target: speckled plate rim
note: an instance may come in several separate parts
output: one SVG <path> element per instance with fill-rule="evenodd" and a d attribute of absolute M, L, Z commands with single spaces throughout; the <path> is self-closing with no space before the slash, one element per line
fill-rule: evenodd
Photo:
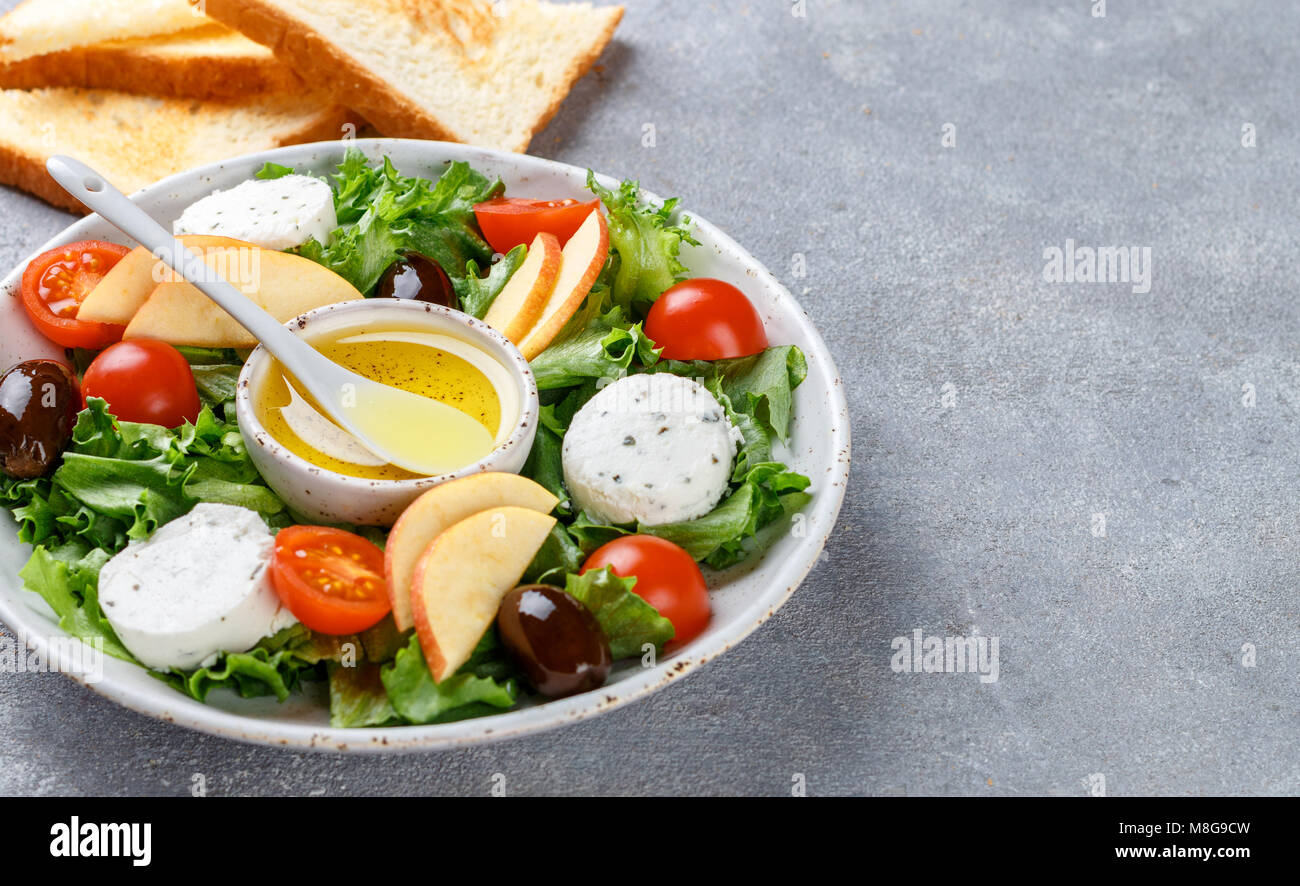
<path fill-rule="evenodd" d="M 527 735 L 585 719 L 621 707 L 683 677 L 740 642 L 771 617 L 786 602 L 815 565 L 835 525 L 845 493 L 851 458 L 850 420 L 842 381 L 824 342 L 810 318 L 784 286 L 751 255 L 718 228 L 690 212 L 698 239 L 725 261 L 733 263 L 781 303 L 782 321 L 798 330 L 794 338 L 808 358 L 809 374 L 803 389 L 824 393 L 831 422 L 823 450 L 831 455 L 825 464 L 812 471 L 814 499 L 803 512 L 809 528 L 802 538 L 788 537 L 767 551 L 758 565 L 743 564 L 736 582 L 761 579 L 765 584 L 735 615 L 653 667 L 630 673 L 592 692 L 492 716 L 437 725 L 352 729 L 245 716 L 192 700 L 158 680 L 155 686 L 136 686 L 114 678 L 113 670 L 137 666 L 108 659 L 102 680 L 91 683 L 79 674 L 68 677 L 133 711 L 171 723 L 244 742 L 301 749 L 371 752 L 451 749 Z M 226 160 L 171 176 L 133 195 L 134 200 L 154 205 L 183 184 L 228 188 L 268 161 L 290 166 L 322 168 L 339 158 L 347 147 L 361 148 L 373 159 L 396 150 L 427 152 L 430 165 L 459 160 L 515 169 L 517 180 L 561 176 L 580 188 L 587 171 L 546 159 L 448 143 L 389 139 L 367 139 L 292 146 Z M 42 656 L 51 656 L 48 615 L 43 625 L 31 602 L 32 594 L 7 582 L 0 586 L 0 619 Z M 31 254 L 84 238 L 102 220 L 92 215 L 70 226 Z M 12 298 L 25 261 L 0 283 L 0 290 Z M 57 348 L 32 346 L 23 358 L 58 355 Z M 605 187 L 618 183 L 608 176 L 596 176 Z M 713 588 L 726 590 L 730 581 Z"/>

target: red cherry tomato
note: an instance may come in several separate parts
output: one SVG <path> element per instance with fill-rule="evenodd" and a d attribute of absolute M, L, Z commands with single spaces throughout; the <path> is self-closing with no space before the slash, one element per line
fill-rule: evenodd
<path fill-rule="evenodd" d="M 517 245 L 530 245 L 538 233 L 545 232 L 555 235 L 563 247 L 594 210 L 598 210 L 599 200 L 581 202 L 571 199 L 556 201 L 545 201 L 517 198 L 499 198 L 476 205 L 474 209 L 477 220 L 486 240 L 496 252 L 507 253 Z"/>
<path fill-rule="evenodd" d="M 581 572 L 608 566 L 620 577 L 636 576 L 634 591 L 674 625 L 676 635 L 670 645 L 675 648 L 692 640 L 704 630 L 711 618 L 711 608 L 704 579 L 698 565 L 684 549 L 669 541 L 650 535 L 634 535 L 619 538 L 600 547 L 584 563 Z"/>
<path fill-rule="evenodd" d="M 331 635 L 346 635 L 363 631 L 377 624 L 392 609 L 384 576 L 384 554 L 376 545 L 357 535 L 339 529 L 315 526 L 292 526 L 277 533 L 271 568 L 272 582 L 282 602 L 298 620 L 313 631 Z"/>
<path fill-rule="evenodd" d="M 103 278 L 130 250 L 126 247 L 104 241 L 87 240 L 57 247 L 42 254 L 28 264 L 21 281 L 21 298 L 28 315 L 41 333 L 59 345 L 97 350 L 121 339 L 125 327 L 120 325 L 78 320 L 77 316 L 81 303 Z"/>
<path fill-rule="evenodd" d="M 186 421 L 196 422 L 201 406 L 193 374 L 189 364 L 179 351 L 164 342 L 145 339 L 134 339 L 113 344 L 95 358 L 85 372 L 82 388 L 84 398 L 99 397 L 108 402 L 110 412 L 123 421 L 157 424 L 169 428 L 178 427 Z"/>
<path fill-rule="evenodd" d="M 650 310 L 645 325 L 646 334 L 663 349 L 662 358 L 676 360 L 716 360 L 747 356 L 761 352 L 769 345 L 761 318 L 745 295 L 734 286 L 716 279 L 697 278 L 678 283 L 664 292 Z"/>

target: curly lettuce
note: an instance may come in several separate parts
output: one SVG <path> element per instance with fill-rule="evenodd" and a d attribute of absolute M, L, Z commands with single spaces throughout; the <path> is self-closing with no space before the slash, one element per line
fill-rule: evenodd
<path fill-rule="evenodd" d="M 454 674 L 437 683 L 433 678 L 417 638 L 413 636 L 406 648 L 398 651 L 392 663 L 383 667 L 379 675 L 391 708 L 404 723 L 428 724 L 468 718 L 509 709 L 514 706 L 519 696 L 519 688 L 500 652 L 494 630 L 489 630 L 468 662 Z"/>
<path fill-rule="evenodd" d="M 212 664 L 189 670 L 173 669 L 167 672 L 150 672 L 174 688 L 201 702 L 216 688 L 230 688 L 244 698 L 272 695 L 283 702 L 303 680 L 319 678 L 317 663 L 299 656 L 295 647 L 308 639 L 311 631 L 300 625 L 295 625 L 261 641 L 251 650 L 239 653 L 221 652 Z"/>
<path fill-rule="evenodd" d="M 255 509 L 273 529 L 294 522 L 283 501 L 268 488 L 252 464 L 235 421 L 232 401 L 239 365 L 230 352 L 185 349 L 185 354 L 195 367 L 203 406 L 196 421 L 176 429 L 116 420 L 102 399 L 93 398 L 79 415 L 61 465 L 49 476 L 30 480 L 0 479 L 0 502 L 9 507 L 19 524 L 19 539 L 35 547 L 20 574 L 27 589 L 43 597 L 66 633 L 89 643 L 102 642 L 105 652 L 123 660 L 136 661 L 112 629 L 98 602 L 98 573 L 105 562 L 133 540 L 147 538 L 157 527 L 183 515 L 200 502 L 218 502 Z M 298 656 L 287 644 L 304 642 L 302 634 L 265 640 L 249 652 L 224 654 L 213 665 L 187 672 L 151 673 L 201 701 L 216 687 L 227 686 L 244 695 L 274 695 L 282 699 L 316 666 Z"/>
<path fill-rule="evenodd" d="M 583 603 L 595 616 L 610 643 L 612 659 L 617 660 L 641 655 L 646 644 L 660 649 L 675 636 L 675 627 L 652 606 L 634 592 L 636 577 L 624 578 L 616 575 L 609 566 L 598 570 L 594 569 L 581 575 L 570 574 L 566 577 L 565 591 Z"/>
<path fill-rule="evenodd" d="M 365 296 L 373 293 L 385 272 L 407 252 L 416 252 L 439 263 L 463 299 L 467 278 L 478 279 L 478 268 L 489 266 L 494 252 L 480 233 L 472 211 L 475 204 L 500 196 L 505 190 L 500 180 L 490 180 L 462 161 L 449 164 L 435 180 L 401 175 L 387 157 L 374 167 L 360 150 L 350 149 L 331 178 L 339 227 L 332 233 L 328 245 L 312 239 L 297 252 L 341 275 Z M 258 178 L 278 178 L 294 171 L 283 166 L 269 164 L 258 174 Z"/>
<path fill-rule="evenodd" d="M 483 319 L 495 300 L 509 280 L 523 263 L 527 255 L 527 246 L 518 245 L 490 267 L 487 274 L 480 277 L 478 263 L 472 260 L 467 264 L 465 277 L 450 277 L 460 303 L 461 310 L 479 319 Z"/>
<path fill-rule="evenodd" d="M 614 304 L 641 318 L 665 290 L 686 277 L 688 271 L 679 258 L 682 244 L 699 245 L 690 234 L 688 218 L 677 224 L 677 199 L 671 199 L 656 207 L 643 202 L 639 182 L 623 181 L 615 191 L 597 184 L 594 173 L 588 170 L 587 186 L 603 203 L 608 213 L 609 239 L 613 255 L 611 297 Z"/>
<path fill-rule="evenodd" d="M 583 328 L 568 336 L 561 336 L 530 363 L 540 391 L 548 391 L 566 388 L 594 379 L 617 379 L 631 370 L 634 360 L 641 366 L 653 365 L 658 359 L 658 352 L 639 322 L 631 322 L 622 308 L 614 307 L 607 312 L 593 317 Z"/>
<path fill-rule="evenodd" d="M 389 700 L 381 678 L 381 667 L 365 662 L 350 668 L 335 664 L 329 667 L 330 722 L 333 727 L 348 728 L 376 727 L 400 725 L 404 721 L 396 712 Z"/>
<path fill-rule="evenodd" d="M 55 548 L 37 547 L 19 574 L 26 588 L 39 594 L 56 614 L 60 628 L 68 634 L 117 658 L 128 661 L 136 661 L 120 641 L 100 608 L 97 598 L 97 582 L 99 570 L 110 557 L 106 552 L 73 542 Z"/>

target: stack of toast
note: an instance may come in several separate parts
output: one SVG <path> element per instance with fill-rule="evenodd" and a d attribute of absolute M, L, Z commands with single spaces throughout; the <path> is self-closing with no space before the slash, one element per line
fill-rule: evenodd
<path fill-rule="evenodd" d="M 16 185 L 59 206 L 84 212 L 43 170 L 47 156 L 61 152 L 83 158 L 127 193 L 189 167 L 284 145 L 339 138 L 367 123 L 385 136 L 449 140 L 521 153 L 603 51 L 622 15 L 622 7 L 532 0 L 151 0 L 25 0 L 0 19 L 0 183 Z"/>

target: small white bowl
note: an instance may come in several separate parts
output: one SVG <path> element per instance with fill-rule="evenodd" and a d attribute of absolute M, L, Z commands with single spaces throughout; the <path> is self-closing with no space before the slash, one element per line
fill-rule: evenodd
<path fill-rule="evenodd" d="M 486 457 L 457 471 L 436 476 L 401 480 L 376 480 L 347 476 L 314 465 L 282 446 L 256 418 L 252 395 L 266 380 L 273 359 L 261 346 L 254 350 L 240 374 L 235 402 L 239 427 L 252 461 L 268 484 L 298 515 L 322 523 L 391 526 L 410 503 L 428 489 L 457 478 L 480 472 L 498 471 L 516 473 L 521 470 L 533 445 L 538 422 L 539 402 L 536 382 L 526 360 L 513 344 L 491 327 L 467 314 L 433 304 L 398 299 L 374 298 L 329 305 L 309 312 L 286 324 L 293 332 L 308 339 L 346 330 L 365 328 L 380 332 L 389 324 L 455 336 L 477 345 L 504 367 L 515 385 L 520 406 L 516 417 L 502 415 L 502 425 L 513 429 Z"/>

